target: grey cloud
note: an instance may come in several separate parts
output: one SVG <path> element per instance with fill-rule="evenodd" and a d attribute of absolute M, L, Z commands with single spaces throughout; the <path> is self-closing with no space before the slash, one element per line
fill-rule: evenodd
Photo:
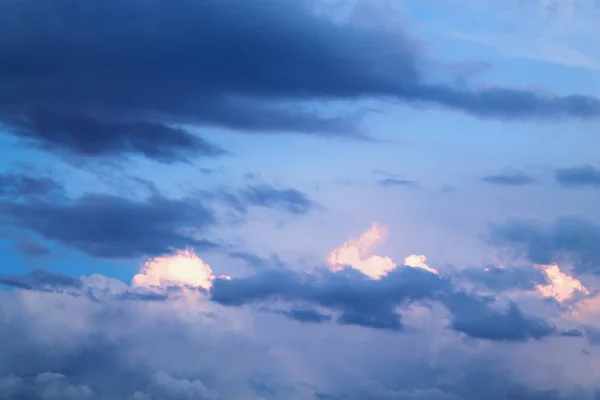
<path fill-rule="evenodd" d="M 111 258 L 129 258 L 167 253 L 176 248 L 208 248 L 216 246 L 205 239 L 197 239 L 193 233 L 215 223 L 212 212 L 195 199 L 171 199 L 155 195 L 143 201 L 138 201 L 110 195 L 98 194 L 86 194 L 80 198 L 67 202 L 51 202 L 47 201 L 16 203 L 6 202 L 0 203 L 0 224 L 7 225 L 32 231 L 48 239 L 79 250 L 96 257 Z"/>
<path fill-rule="evenodd" d="M 246 262 L 250 266 L 254 268 L 260 269 L 271 268 L 281 268 L 285 266 L 285 263 L 276 255 L 272 255 L 268 258 L 263 258 L 253 253 L 246 252 L 240 251 L 233 251 L 227 254 L 234 259 L 240 259 Z"/>
<path fill-rule="evenodd" d="M 452 326 L 456 331 L 464 333 L 471 337 L 495 341 L 522 342 L 531 339 L 538 340 L 554 334 L 556 330 L 554 326 L 539 318 L 525 316 L 515 303 L 511 303 L 507 310 L 499 310 L 492 306 L 492 299 L 474 296 L 469 296 L 463 293 L 458 293 L 450 296 L 448 300 L 444 303 L 454 316 Z"/>
<path fill-rule="evenodd" d="M 469 282 L 495 292 L 500 292 L 512 290 L 533 290 L 537 284 L 544 284 L 548 280 L 543 272 L 530 266 L 522 267 L 509 267 L 503 268 L 492 266 L 485 268 L 468 268 L 461 271 L 457 278 L 460 279 L 465 279 Z"/>
<path fill-rule="evenodd" d="M 49 248 L 31 239 L 26 237 L 22 237 L 16 241 L 16 242 L 12 247 L 14 250 L 20 253 L 29 257 L 37 258 L 49 256 L 53 253 Z"/>
<path fill-rule="evenodd" d="M 26 121 L 19 120 L 8 122 L 9 127 L 13 129 L 13 133 L 22 138 L 31 141 L 33 145 L 40 146 L 47 149 L 87 157 L 106 157 L 124 154 L 138 154 L 161 162 L 168 163 L 178 161 L 186 161 L 195 156 L 216 156 L 224 154 L 224 150 L 180 128 L 173 128 L 161 123 L 144 121 L 113 121 L 85 115 L 71 115 L 64 113 L 47 111 L 43 113 L 37 112 L 30 112 Z"/>
<path fill-rule="evenodd" d="M 511 249 L 515 256 L 525 256 L 534 263 L 545 264 L 566 260 L 574 262 L 575 272 L 580 273 L 587 273 L 600 274 L 598 267 L 600 263 L 600 226 L 583 219 L 571 217 L 563 217 L 550 224 L 535 220 L 510 220 L 502 224 L 492 225 L 489 240 L 491 244 Z"/>
<path fill-rule="evenodd" d="M 305 193 L 294 189 L 282 189 L 266 185 L 259 185 L 255 186 L 249 186 L 241 191 L 240 196 L 244 202 L 254 206 L 258 206 L 262 207 L 280 209 L 287 212 L 300 215 L 305 214 L 312 209 L 316 207 L 316 203 L 310 200 Z"/>
<path fill-rule="evenodd" d="M 536 182 L 534 178 L 522 172 L 516 173 L 510 173 L 490 175 L 483 177 L 482 180 L 487 183 L 503 186 L 524 186 L 532 184 Z"/>
<path fill-rule="evenodd" d="M 524 341 L 530 339 L 538 339 L 555 334 L 555 328 L 542 320 L 525 316 L 514 303 L 506 311 L 495 305 L 493 298 L 486 298 L 461 292 L 453 287 L 450 281 L 427 272 L 410 268 L 402 268 L 392 272 L 378 280 L 372 280 L 353 272 L 337 274 L 325 272 L 318 278 L 289 271 L 267 271 L 250 277 L 228 280 L 216 279 L 211 290 L 212 300 L 223 305 L 238 306 L 250 303 L 260 303 L 270 300 L 277 300 L 291 303 L 306 302 L 341 313 L 336 322 L 340 324 L 362 326 L 376 329 L 399 330 L 403 327 L 401 316 L 396 313 L 396 308 L 411 302 L 417 301 L 437 300 L 447 307 L 453 317 L 452 328 L 475 338 L 498 341 Z"/>
<path fill-rule="evenodd" d="M 62 274 L 51 273 L 41 270 L 35 270 L 26 275 L 0 275 L 0 284 L 28 290 L 49 291 L 58 291 L 66 289 L 79 289 L 83 286 L 79 279 L 70 277 Z"/>
<path fill-rule="evenodd" d="M 0 383 L 0 397 L 12 400 L 42 400 L 45 387 L 35 380 L 46 373 L 61 396 L 51 400 L 68 399 L 69 392 L 95 400 L 156 400 L 211 399 L 233 400 L 257 395 L 269 400 L 292 397 L 328 399 L 477 400 L 484 398 L 494 400 L 567 400 L 593 400 L 593 396 L 575 395 L 565 388 L 565 394 L 537 389 L 517 383 L 499 372 L 493 361 L 473 354 L 473 348 L 466 349 L 458 341 L 450 355 L 425 347 L 403 346 L 404 338 L 391 342 L 382 335 L 360 335 L 346 342 L 337 330 L 314 338 L 328 345 L 297 347 L 308 343 L 306 335 L 293 333 L 304 327 L 277 325 L 261 326 L 261 319 L 254 320 L 248 339 L 240 329 L 238 313 L 231 316 L 235 323 L 228 327 L 223 313 L 208 323 L 193 303 L 178 304 L 178 312 L 168 303 L 93 302 L 88 297 L 72 297 L 56 293 L 7 293 L 0 290 Z M 323 387 L 297 381 L 297 368 L 302 366 L 317 374 L 329 370 L 331 374 L 318 374 Z M 358 382 L 354 373 L 346 374 L 345 364 L 355 362 L 357 358 L 362 361 L 352 368 L 362 376 Z M 422 351 L 429 356 L 435 355 L 436 363 L 414 359 Z M 344 349 L 330 342 L 355 343 L 358 338 L 361 345 Z M 288 374 L 289 358 L 283 356 L 293 356 L 293 370 Z M 380 354 L 369 361 L 367 355 L 374 350 Z M 396 352 L 389 352 L 389 344 L 398 345 Z M 336 383 L 335 374 L 344 378 L 341 384 Z M 320 358 L 309 356 L 317 348 Z M 254 333 L 263 332 L 258 344 Z M 466 355 L 472 357 L 467 364 L 461 357 Z M 361 382 L 363 376 L 372 382 Z M 368 366 L 375 360 L 376 368 Z M 268 377 L 257 381 L 256 376 Z M 351 330 L 343 336 L 353 335 Z"/>
<path fill-rule="evenodd" d="M 319 204 L 309 198 L 307 194 L 296 189 L 278 187 L 266 184 L 258 184 L 254 185 L 250 185 L 238 190 L 223 188 L 214 192 L 204 191 L 200 192 L 202 197 L 211 200 L 216 200 L 221 203 L 226 205 L 240 214 L 247 214 L 250 207 L 259 207 L 277 210 L 291 214 L 300 215 L 306 214 L 314 209 L 321 208 Z"/>
<path fill-rule="evenodd" d="M 5 173 L 0 175 L 0 199 L 4 198 L 17 200 L 30 199 L 36 199 L 46 197 L 50 195 L 63 195 L 63 188 L 59 183 L 53 179 L 46 177 L 38 177 L 20 173 Z"/>
<path fill-rule="evenodd" d="M 395 178 L 389 177 L 391 178 L 385 178 L 378 181 L 378 185 L 385 187 L 395 187 L 399 186 L 404 187 L 416 187 L 419 185 L 414 181 L 399 178 Z"/>
<path fill-rule="evenodd" d="M 557 169 L 555 172 L 555 180 L 562 186 L 566 188 L 580 188 L 585 187 L 600 188 L 600 170 L 590 165 L 585 166 Z"/>
<path fill-rule="evenodd" d="M 91 300 L 100 302 L 105 301 L 117 300 L 128 301 L 164 301 L 168 299 L 168 292 L 175 292 L 181 289 L 176 287 L 170 288 L 165 292 L 160 293 L 145 289 L 133 288 L 115 279 L 105 277 L 101 275 L 94 275 L 90 277 L 76 278 L 67 275 L 41 270 L 34 270 L 27 274 L 21 275 L 0 275 L 0 285 L 22 290 L 34 291 L 50 293 L 63 293 L 70 296 L 79 297 L 84 296 Z"/>
<path fill-rule="evenodd" d="M 484 118 L 519 120 L 532 119 L 597 118 L 600 114 L 600 100 L 584 95 L 553 96 L 520 89 L 495 88 L 478 89 L 431 83 L 421 67 L 424 63 L 409 38 L 331 21 L 313 14 L 300 2 L 218 0 L 129 1 L 126 7 L 118 0 L 64 1 L 59 4 L 34 1 L 5 1 L 0 6 L 0 37 L 11 39 L 0 42 L 0 58 L 7 61 L 0 66 L 0 117 L 14 135 L 26 138 L 45 148 L 66 150 L 89 156 L 135 153 L 165 161 L 215 153 L 216 148 L 185 132 L 171 127 L 175 124 L 214 126 L 245 131 L 290 132 L 360 136 L 354 120 L 343 116 L 324 116 L 311 111 L 307 101 L 333 99 L 392 98 L 408 104 L 441 106 Z"/>
<path fill-rule="evenodd" d="M 23 378 L 13 375 L 0 377 L 0 398 L 7 400 L 75 400 L 96 399 L 94 392 L 89 386 L 83 385 L 76 385 L 70 384 L 65 376 L 60 374 L 45 372 L 31 378 Z"/>

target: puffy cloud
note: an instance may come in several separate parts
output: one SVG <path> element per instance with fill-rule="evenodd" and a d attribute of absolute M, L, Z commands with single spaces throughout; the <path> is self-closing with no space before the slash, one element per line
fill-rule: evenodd
<path fill-rule="evenodd" d="M 34 377 L 25 379 L 12 375 L 4 377 L 0 377 L 0 397 L 7 400 L 33 399 L 46 400 L 82 400 L 95 398 L 93 390 L 89 387 L 85 385 L 71 385 L 67 380 L 65 376 L 60 374 L 45 372 Z"/>
<path fill-rule="evenodd" d="M 328 256 L 327 261 L 333 271 L 338 271 L 342 269 L 346 266 L 353 268 L 374 279 L 380 278 L 397 267 L 391 258 L 374 255 L 370 253 L 380 245 L 383 244 L 388 233 L 388 229 L 375 223 L 370 228 L 359 237 L 350 239 L 341 246 L 333 250 Z"/>
<path fill-rule="evenodd" d="M 339 271 L 317 270 L 310 274 L 295 272 L 283 267 L 242 278 L 214 279 L 211 267 L 191 251 L 183 251 L 149 260 L 133 278 L 131 285 L 99 275 L 75 278 L 40 272 L 2 280 L 15 289 L 9 292 L 0 291 L 0 377 L 0 392 L 7 398 L 55 399 L 41 396 L 41 392 L 68 399 L 70 395 L 99 400 L 247 399 L 252 400 L 286 398 L 297 400 L 346 398 L 475 400 L 482 398 L 563 399 L 558 391 L 514 381 L 504 376 L 501 369 L 510 365 L 510 360 L 490 351 L 496 347 L 472 346 L 458 335 L 503 342 L 503 353 L 519 353 L 516 343 L 553 335 L 553 328 L 539 319 L 528 317 L 513 303 L 506 307 L 491 298 L 457 290 L 450 280 L 420 268 L 398 268 L 375 280 L 352 268 Z M 165 296 L 158 302 L 142 295 L 171 288 L 210 288 L 212 297 L 192 295 L 198 291 L 180 292 L 182 296 Z M 269 301 L 286 308 L 221 307 L 218 303 L 238 305 Z M 382 239 L 381 232 L 363 237 L 362 249 L 371 249 Z M 410 314 L 411 329 L 397 330 L 403 325 L 398 312 Z M 409 308 L 417 301 L 426 312 L 412 313 Z M 426 265 L 424 258 L 414 256 L 411 264 Z M 477 374 L 484 374 L 485 385 L 475 385 Z M 544 368 L 543 364 L 530 359 L 532 368 Z M 564 398 L 593 399 L 588 396 L 574 397 L 567 393 Z M 357 330 L 348 325 L 377 328 Z M 447 317 L 453 330 L 444 329 Z M 289 325 L 289 318 L 304 323 Z M 543 341 L 538 346 L 557 346 Z M 437 314 L 437 302 L 444 310 Z M 441 329 L 431 329 L 431 324 L 439 325 Z M 580 340 L 575 338 L 555 338 L 562 340 Z"/>
<path fill-rule="evenodd" d="M 165 288 L 171 286 L 201 288 L 205 290 L 209 290 L 215 277 L 210 266 L 203 261 L 191 250 L 178 251 L 171 255 L 160 256 L 150 260 L 145 263 L 140 272 L 133 277 L 132 282 L 132 287 L 155 288 Z"/>
<path fill-rule="evenodd" d="M 585 295 L 590 294 L 589 290 L 585 288 L 581 282 L 577 279 L 568 275 L 560 270 L 560 267 L 556 264 L 549 265 L 537 265 L 536 267 L 542 270 L 546 275 L 549 281 L 549 285 L 537 285 L 536 288 L 544 297 L 551 297 L 562 303 L 570 299 L 578 292 L 580 292 Z"/>
<path fill-rule="evenodd" d="M 411 255 L 406 257 L 403 264 L 405 266 L 422 269 L 434 274 L 438 275 L 440 272 L 426 264 L 427 257 L 423 255 Z"/>

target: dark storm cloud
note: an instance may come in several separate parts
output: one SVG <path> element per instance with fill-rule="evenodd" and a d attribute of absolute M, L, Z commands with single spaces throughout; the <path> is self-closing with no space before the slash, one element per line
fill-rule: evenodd
<path fill-rule="evenodd" d="M 592 166 L 588 165 L 586 166 L 576 167 L 557 169 L 555 172 L 555 180 L 562 186 L 566 188 L 580 188 L 585 187 L 600 188 L 600 170 Z"/>
<path fill-rule="evenodd" d="M 370 280 L 358 272 L 336 273 L 324 272 L 322 276 L 317 277 L 288 271 L 269 271 L 246 278 L 228 280 L 216 279 L 211 291 L 212 300 L 223 305 L 236 306 L 273 300 L 307 303 L 327 308 L 340 314 L 336 323 L 397 331 L 403 327 L 401 317 L 396 312 L 396 307 L 415 301 L 438 300 L 452 313 L 452 328 L 474 338 L 498 341 L 525 341 L 529 339 L 540 339 L 555 333 L 555 328 L 542 320 L 525 316 L 514 303 L 506 310 L 497 307 L 492 298 L 462 293 L 453 287 L 449 280 L 424 271 L 410 268 L 403 268 L 392 272 L 378 280 Z"/>
<path fill-rule="evenodd" d="M 44 197 L 50 195 L 56 194 L 57 195 L 62 194 L 63 190 L 62 186 L 57 182 L 51 178 L 30 176 L 22 173 L 5 173 L 0 175 L 0 198 L 17 199 L 27 199 Z"/>
<path fill-rule="evenodd" d="M 171 199 L 155 195 L 145 200 L 138 201 L 106 194 L 87 194 L 71 202 L 36 201 L 32 202 L 0 202 L 0 223 L 32 231 L 48 239 L 79 250 L 96 257 L 111 258 L 127 258 L 158 255 L 182 248 L 205 248 L 215 246 L 206 240 L 196 238 L 192 233 L 215 223 L 213 214 L 196 199 Z"/>
<path fill-rule="evenodd" d="M 593 118 L 600 116 L 600 100 L 584 95 L 554 96 L 521 89 L 492 88 L 484 89 L 457 87 L 429 82 L 414 44 L 408 38 L 335 22 L 314 15 L 300 2 L 224 0 L 136 0 L 130 1 L 106 0 L 49 2 L 31 0 L 1 2 L 0 10 L 0 118 L 17 135 L 31 139 L 43 147 L 64 149 L 90 156 L 123 153 L 136 153 L 168 162 L 193 155 L 214 154 L 214 147 L 180 130 L 169 127 L 176 123 L 222 127 L 246 131 L 276 132 L 285 131 L 319 134 L 353 135 L 357 133 L 355 121 L 346 117 L 318 115 L 304 102 L 308 100 L 357 99 L 368 97 L 391 98 L 413 105 L 435 105 L 486 118 L 521 120 L 530 119 Z"/>
<path fill-rule="evenodd" d="M 524 256 L 534 263 L 545 264 L 566 260 L 574 262 L 575 271 L 579 273 L 592 273 L 600 276 L 600 231 L 600 226 L 585 220 L 577 218 L 561 218 L 552 223 L 544 223 L 539 221 L 523 220 L 510 220 L 502 224 L 492 226 L 490 237 L 490 242 L 495 245 L 509 248 L 513 251 L 515 256 Z"/>
<path fill-rule="evenodd" d="M 522 172 L 516 173 L 510 173 L 490 175 L 483 177 L 482 180 L 487 183 L 503 186 L 524 186 L 532 184 L 536 182 L 534 178 Z"/>

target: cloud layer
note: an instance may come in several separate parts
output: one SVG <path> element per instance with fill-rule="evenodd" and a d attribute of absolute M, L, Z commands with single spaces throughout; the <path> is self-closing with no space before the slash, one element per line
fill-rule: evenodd
<path fill-rule="evenodd" d="M 339 23 L 318 15 L 304 2 L 285 3 L 269 0 L 248 3 L 240 0 L 210 1 L 179 0 L 175 2 L 134 0 L 125 7 L 117 0 L 88 2 L 84 5 L 72 0 L 51 5 L 36 0 L 24 2 L 4 2 L 0 9 L 0 35 L 12 40 L 0 42 L 0 54 L 6 61 L 1 68 L 0 119 L 12 134 L 43 148 L 91 157 L 136 154 L 164 162 L 187 160 L 195 156 L 215 156 L 224 151 L 186 130 L 185 126 L 215 126 L 249 132 L 292 132 L 357 136 L 360 131 L 351 117 L 315 113 L 310 102 L 320 100 L 356 100 L 364 98 L 388 98 L 416 106 L 427 105 L 447 108 L 484 118 L 519 120 L 530 119 L 597 118 L 600 114 L 600 100 L 591 96 L 541 94 L 529 90 L 499 87 L 479 88 L 474 84 L 465 87 L 439 83 L 427 75 L 426 61 L 409 35 L 382 31 L 350 23 Z"/>

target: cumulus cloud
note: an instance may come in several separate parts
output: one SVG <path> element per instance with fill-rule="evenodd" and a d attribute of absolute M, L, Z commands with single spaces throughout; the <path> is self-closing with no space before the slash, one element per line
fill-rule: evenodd
<path fill-rule="evenodd" d="M 536 267 L 542 270 L 546 275 L 549 281 L 549 285 L 537 285 L 536 288 L 544 297 L 551 297 L 562 303 L 570 299 L 578 292 L 587 295 L 590 293 L 588 289 L 584 287 L 582 283 L 577 279 L 568 275 L 560 270 L 560 267 L 556 264 L 549 265 L 538 265 Z"/>
<path fill-rule="evenodd" d="M 345 267 L 349 267 L 359 271 L 373 279 L 379 279 L 393 270 L 397 268 L 397 264 L 390 258 L 371 254 L 375 249 L 385 242 L 388 232 L 387 228 L 377 223 L 373 223 L 370 228 L 357 238 L 352 238 L 347 241 L 341 246 L 331 251 L 327 258 L 328 265 L 332 271 L 340 271 Z M 404 259 L 404 266 L 422 269 L 434 274 L 440 273 L 426 264 L 426 257 L 422 255 L 411 255 Z"/>
<path fill-rule="evenodd" d="M 171 286 L 176 286 L 198 288 L 209 290 L 215 277 L 210 266 L 199 258 L 192 250 L 178 251 L 171 255 L 157 257 L 146 262 L 141 269 L 140 272 L 133 277 L 132 282 L 132 287 L 153 288 L 165 288 Z M 225 275 L 220 277 L 224 279 L 228 279 Z"/>
<path fill-rule="evenodd" d="M 333 250 L 328 256 L 327 261 L 333 271 L 338 271 L 342 269 L 346 266 L 353 268 L 374 279 L 380 278 L 397 267 L 391 258 L 371 254 L 379 245 L 383 244 L 388 233 L 387 228 L 375 223 L 359 237 L 350 239 L 341 246 Z"/>
<path fill-rule="evenodd" d="M 0 351 L 4 352 L 0 367 L 0 392 L 6 399 L 46 399 L 73 398 L 145 400 L 150 399 L 275 399 L 283 397 L 300 400 L 348 398 L 476 400 L 482 398 L 562 399 L 564 395 L 552 388 L 540 388 L 508 379 L 500 369 L 486 361 L 487 356 L 509 364 L 485 345 L 474 347 L 463 341 L 460 335 L 512 345 L 529 340 L 581 340 L 576 337 L 561 337 L 550 323 L 525 314 L 514 301 L 505 306 L 500 299 L 463 291 L 450 278 L 428 271 L 425 256 L 408 256 L 404 268 L 396 268 L 375 279 L 353 268 L 337 270 L 319 269 L 307 274 L 282 267 L 239 278 L 215 277 L 211 267 L 191 251 L 180 251 L 167 256 L 156 257 L 143 264 L 130 285 L 99 275 L 75 278 L 44 272 L 2 277 L 2 283 L 13 288 L 10 292 L 0 291 Z M 356 251 L 368 256 L 385 235 L 383 227 L 377 225 L 353 241 Z M 431 312 L 411 314 L 412 330 L 405 329 L 401 313 L 409 314 L 416 303 Z M 396 370 L 402 375 L 423 377 L 418 381 L 388 376 L 384 370 Z M 504 385 L 510 396 L 495 396 L 497 387 Z M 487 385 L 473 386 L 475 377 L 479 372 Z M 254 303 L 262 304 L 260 308 L 234 307 Z M 585 396 L 575 397 L 567 391 L 564 398 L 593 399 Z M 438 303 L 446 311 L 431 314 Z M 555 342 L 540 341 L 539 346 L 556 346 Z M 505 347 L 503 351 L 518 353 L 518 347 Z M 431 324 L 437 324 L 442 330 L 431 330 Z M 435 360 L 433 365 L 419 360 Z"/>

